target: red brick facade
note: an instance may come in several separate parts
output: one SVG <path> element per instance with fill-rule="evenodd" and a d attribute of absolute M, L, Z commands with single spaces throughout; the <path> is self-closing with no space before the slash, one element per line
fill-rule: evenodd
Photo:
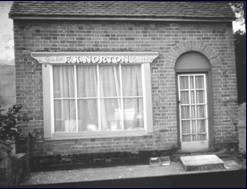
<path fill-rule="evenodd" d="M 121 152 L 125 151 L 134 152 L 148 150 L 164 150 L 179 147 L 178 130 L 176 75 L 174 67 L 177 59 L 182 53 L 190 51 L 197 51 L 205 55 L 210 61 L 212 68 L 212 89 L 211 93 L 212 103 L 212 122 L 210 126 L 211 134 L 211 146 L 214 147 L 225 143 L 237 141 L 236 129 L 237 99 L 237 92 L 234 49 L 232 29 L 231 23 L 168 22 L 99 21 L 46 21 L 14 20 L 15 51 L 16 65 L 16 87 L 17 103 L 23 104 L 24 108 L 31 120 L 30 120 L 26 129 L 34 135 L 36 140 L 33 153 L 37 155 L 83 153 L 106 152 Z M 54 52 L 75 51 L 151 51 L 160 53 L 159 57 L 151 64 L 152 93 L 153 115 L 153 132 L 146 136 L 87 139 L 65 140 L 45 141 L 43 138 L 43 109 L 42 86 L 42 73 L 41 64 L 37 63 L 29 54 L 36 51 Z"/>

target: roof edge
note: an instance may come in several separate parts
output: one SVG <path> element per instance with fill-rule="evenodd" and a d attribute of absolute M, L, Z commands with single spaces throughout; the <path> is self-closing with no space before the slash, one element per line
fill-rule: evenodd
<path fill-rule="evenodd" d="M 9 18 L 10 18 L 14 20 L 74 20 L 95 21 L 179 21 L 184 22 L 182 21 L 195 22 L 231 22 L 235 20 L 235 18 L 231 17 L 199 17 L 195 18 L 189 17 L 163 17 L 137 16 L 131 16 L 133 17 L 127 16 L 106 16 L 102 17 L 98 16 L 60 16 L 53 16 L 47 15 L 49 16 L 43 15 L 45 16 L 35 15 L 32 16 L 28 15 L 16 15 L 18 14 L 13 15 L 9 14 Z"/>

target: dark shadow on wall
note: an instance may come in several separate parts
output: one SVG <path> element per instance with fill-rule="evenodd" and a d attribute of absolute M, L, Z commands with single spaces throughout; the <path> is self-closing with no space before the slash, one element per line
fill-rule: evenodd
<path fill-rule="evenodd" d="M 246 102 L 246 53 L 246 33 L 242 33 L 239 31 L 237 31 L 234 35 L 235 40 L 235 44 L 236 62 L 237 75 L 238 93 L 238 103 L 241 104 L 244 102 Z"/>

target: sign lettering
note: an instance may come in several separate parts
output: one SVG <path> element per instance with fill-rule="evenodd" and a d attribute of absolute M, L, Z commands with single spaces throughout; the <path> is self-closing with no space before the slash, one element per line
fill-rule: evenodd
<path fill-rule="evenodd" d="M 122 63 L 130 63 L 129 58 L 130 60 L 129 56 L 66 56 L 66 60 L 65 63 L 68 64 L 90 64 L 88 63 L 96 64 L 100 64 L 111 63 L 115 64 Z"/>

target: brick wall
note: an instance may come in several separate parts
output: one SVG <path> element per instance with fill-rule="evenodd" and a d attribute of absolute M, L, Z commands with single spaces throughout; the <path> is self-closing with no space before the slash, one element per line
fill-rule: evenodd
<path fill-rule="evenodd" d="M 15 20 L 14 25 L 16 69 L 16 85 L 17 103 L 22 103 L 31 120 L 26 130 L 32 132 L 36 138 L 33 154 L 78 153 L 105 152 L 114 151 L 163 150 L 172 148 L 178 146 L 177 112 L 176 101 L 176 84 L 174 66 L 177 58 L 184 52 L 192 50 L 200 51 L 208 57 L 212 66 L 212 86 L 213 112 L 211 128 L 214 134 L 212 143 L 216 145 L 228 142 L 232 142 L 236 140 L 236 133 L 235 129 L 237 106 L 237 97 L 235 63 L 235 59 L 231 24 L 221 23 L 200 23 L 142 22 L 110 22 L 96 21 L 92 22 L 88 21 L 21 21 Z M 148 51 L 159 52 L 160 56 L 151 64 L 152 80 L 153 122 L 153 132 L 150 136 L 138 137 L 128 137 L 96 139 L 83 139 L 60 141 L 43 141 L 42 82 L 41 65 L 31 58 L 30 53 L 36 51 L 138 51 Z"/>

